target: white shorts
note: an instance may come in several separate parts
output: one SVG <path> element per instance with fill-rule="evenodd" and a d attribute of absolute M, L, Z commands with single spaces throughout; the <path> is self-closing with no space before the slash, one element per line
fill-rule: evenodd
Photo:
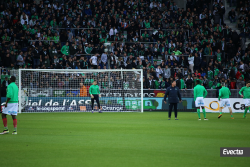
<path fill-rule="evenodd" d="M 222 99 L 219 101 L 220 107 L 231 107 L 230 100 L 228 99 Z"/>
<path fill-rule="evenodd" d="M 18 111 L 18 103 L 8 103 L 6 108 L 3 108 L 2 112 L 3 114 L 12 115 L 17 115 Z"/>
<path fill-rule="evenodd" d="M 202 97 L 197 97 L 195 101 L 195 106 L 198 107 L 205 106 L 204 102 L 204 98 Z"/>
<path fill-rule="evenodd" d="M 244 99 L 244 102 L 245 106 L 250 106 L 250 99 Z"/>

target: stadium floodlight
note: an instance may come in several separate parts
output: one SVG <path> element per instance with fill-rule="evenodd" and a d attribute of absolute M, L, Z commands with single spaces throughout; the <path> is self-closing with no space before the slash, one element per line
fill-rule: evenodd
<path fill-rule="evenodd" d="M 89 94 L 89 88 L 95 79 L 100 88 L 100 92 L 101 96 L 100 101 L 101 107 L 103 112 L 143 112 L 143 73 L 142 69 L 129 70 L 127 69 L 104 69 L 100 70 L 86 69 L 23 69 L 19 69 L 19 113 L 24 112 L 91 112 L 91 98 Z M 95 104 L 93 108 L 97 110 L 97 105 Z"/>

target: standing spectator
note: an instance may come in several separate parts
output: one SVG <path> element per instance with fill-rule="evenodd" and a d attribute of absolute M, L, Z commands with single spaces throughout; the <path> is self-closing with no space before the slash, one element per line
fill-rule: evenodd
<path fill-rule="evenodd" d="M 240 63 L 241 59 L 238 52 L 237 51 L 235 58 L 234 56 L 234 61 L 238 63 Z"/>
<path fill-rule="evenodd" d="M 175 77 L 176 87 L 178 87 L 180 90 L 181 86 L 181 82 L 178 76 Z"/>
<path fill-rule="evenodd" d="M 129 60 L 127 61 L 127 66 L 126 66 L 126 69 L 132 69 L 132 65 Z M 113 69 L 114 68 L 114 59 L 111 60 L 111 69 Z M 113 61 L 112 61 L 113 60 Z M 112 63 L 113 62 L 113 63 Z"/>
<path fill-rule="evenodd" d="M 70 45 L 69 48 L 69 52 L 71 56 L 75 56 L 75 53 L 76 55 L 78 51 L 79 51 L 76 44 L 72 43 L 71 47 Z"/>
<path fill-rule="evenodd" d="M 212 55 L 212 50 L 210 42 L 209 44 L 208 42 L 204 51 L 204 55 Z"/>
<path fill-rule="evenodd" d="M 48 55 L 45 56 L 44 64 L 46 68 L 50 68 L 50 60 Z"/>
<path fill-rule="evenodd" d="M 88 65 L 89 67 L 86 56 L 81 63 L 82 63 L 81 66 L 82 69 L 88 69 Z"/>
<path fill-rule="evenodd" d="M 198 70 L 199 68 L 200 70 L 200 65 L 201 61 L 200 60 L 200 56 L 199 58 L 197 53 L 195 53 L 194 64 L 194 71 Z"/>
<path fill-rule="evenodd" d="M 110 29 L 109 34 L 111 39 L 113 39 L 114 35 L 115 37 L 117 33 L 118 32 L 116 28 L 117 27 L 114 27 Z"/>
<path fill-rule="evenodd" d="M 151 62 L 149 63 L 153 64 L 154 59 L 152 55 L 149 53 L 147 57 L 147 59 Z"/>
<path fill-rule="evenodd" d="M 143 77 L 143 89 L 148 89 L 148 83 L 145 79 L 145 77 Z"/>
<path fill-rule="evenodd" d="M 65 42 L 67 43 L 61 48 L 61 52 L 63 55 L 64 57 L 64 55 L 69 56 L 70 55 L 69 50 L 69 42 Z"/>
<path fill-rule="evenodd" d="M 158 66 L 156 69 L 156 75 L 158 79 L 159 77 L 159 75 L 163 74 L 163 71 L 159 65 Z"/>
<path fill-rule="evenodd" d="M 110 68 L 113 69 L 114 69 L 115 64 L 116 65 L 118 58 L 117 56 L 112 53 L 110 55 Z M 130 61 L 128 59 L 127 62 L 129 62 L 129 67 L 130 68 L 126 67 L 128 69 L 132 69 L 132 65 Z"/>
<path fill-rule="evenodd" d="M 82 84 L 84 83 L 80 83 L 80 92 L 79 96 L 82 97 L 87 97 L 87 88 Z"/>
<path fill-rule="evenodd" d="M 167 65 L 166 65 L 164 70 L 163 71 L 163 76 L 164 78 L 168 78 L 168 80 L 171 76 L 171 72 Z"/>
<path fill-rule="evenodd" d="M 26 24 L 30 22 L 28 22 L 28 17 L 25 17 L 28 15 L 26 15 L 21 19 L 21 23 L 23 26 L 26 22 Z"/>
<path fill-rule="evenodd" d="M 3 66 L 8 68 L 11 67 L 11 59 L 10 54 L 6 54 L 6 55 L 3 59 L 4 64 L 3 65 Z"/>
<path fill-rule="evenodd" d="M 24 65 L 25 62 L 24 61 L 23 52 L 19 52 L 21 53 L 17 56 L 17 65 L 20 66 Z"/>
<path fill-rule="evenodd" d="M 40 62 L 40 56 L 39 51 L 37 46 L 35 46 L 35 48 L 33 52 L 33 68 L 37 68 L 35 67 L 39 66 Z"/>
<path fill-rule="evenodd" d="M 90 62 L 93 68 L 93 69 L 97 69 L 97 61 L 98 57 L 97 59 L 98 54 L 96 54 L 90 58 Z"/>
<path fill-rule="evenodd" d="M 84 11 L 86 15 L 91 16 L 92 15 L 92 11 L 89 7 L 88 5 L 87 5 Z"/>
<path fill-rule="evenodd" d="M 207 89 L 208 89 L 208 85 L 209 81 L 205 75 L 203 81 L 203 86 Z"/>
<path fill-rule="evenodd" d="M 148 89 L 155 89 L 155 82 L 152 80 L 153 78 L 151 75 L 148 80 L 148 84 L 146 85 L 148 85 Z"/>
<path fill-rule="evenodd" d="M 234 9 L 232 9 L 229 13 L 228 15 L 231 23 L 234 22 L 236 22 L 236 14 Z"/>
<path fill-rule="evenodd" d="M 236 88 L 239 89 L 240 89 L 245 86 L 245 82 L 242 78 L 241 76 L 240 76 L 236 83 Z"/>
<path fill-rule="evenodd" d="M 107 60 L 108 62 L 107 56 L 107 52 L 104 52 L 101 56 L 102 65 L 105 66 L 107 67 L 105 68 L 108 68 L 108 64 Z"/>
<path fill-rule="evenodd" d="M 73 34 L 69 29 L 68 31 L 68 41 L 71 43 L 73 39 Z"/>
<path fill-rule="evenodd" d="M 221 2 L 220 5 L 220 15 L 221 21 L 220 25 L 224 25 L 224 20 L 225 8 L 223 4 L 223 2 Z"/>
<path fill-rule="evenodd" d="M 92 50 L 91 44 L 88 44 L 87 47 L 84 48 L 85 53 L 87 54 L 91 54 Z M 85 42 L 85 44 L 86 44 L 86 43 Z"/>
<path fill-rule="evenodd" d="M 191 71 L 192 74 L 194 71 L 194 58 L 193 54 L 190 54 L 188 58 L 189 68 Z"/>
<path fill-rule="evenodd" d="M 186 85 L 187 90 L 188 89 L 192 89 L 193 87 L 193 80 L 192 80 L 190 75 L 188 75 L 188 78 L 187 78 L 185 83 Z"/>

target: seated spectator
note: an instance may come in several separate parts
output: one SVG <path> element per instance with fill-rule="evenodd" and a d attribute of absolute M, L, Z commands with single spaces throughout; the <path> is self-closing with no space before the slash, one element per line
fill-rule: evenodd
<path fill-rule="evenodd" d="M 245 81 L 241 78 L 243 77 L 239 77 L 239 78 L 236 82 L 236 89 L 240 89 L 245 86 Z"/>

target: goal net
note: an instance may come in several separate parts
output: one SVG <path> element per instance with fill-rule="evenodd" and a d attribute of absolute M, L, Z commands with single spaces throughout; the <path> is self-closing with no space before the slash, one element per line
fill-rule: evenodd
<path fill-rule="evenodd" d="M 61 70 L 53 69 L 50 70 L 46 69 L 19 69 L 19 112 L 91 112 L 91 98 L 89 94 L 89 88 L 95 80 L 100 89 L 101 98 L 99 98 L 102 111 L 105 112 L 143 112 L 143 77 L 142 70 L 128 70 L 124 69 L 116 70 L 78 70 L 66 69 Z M 94 106 L 94 111 L 98 111 L 98 106 L 95 101 Z"/>

